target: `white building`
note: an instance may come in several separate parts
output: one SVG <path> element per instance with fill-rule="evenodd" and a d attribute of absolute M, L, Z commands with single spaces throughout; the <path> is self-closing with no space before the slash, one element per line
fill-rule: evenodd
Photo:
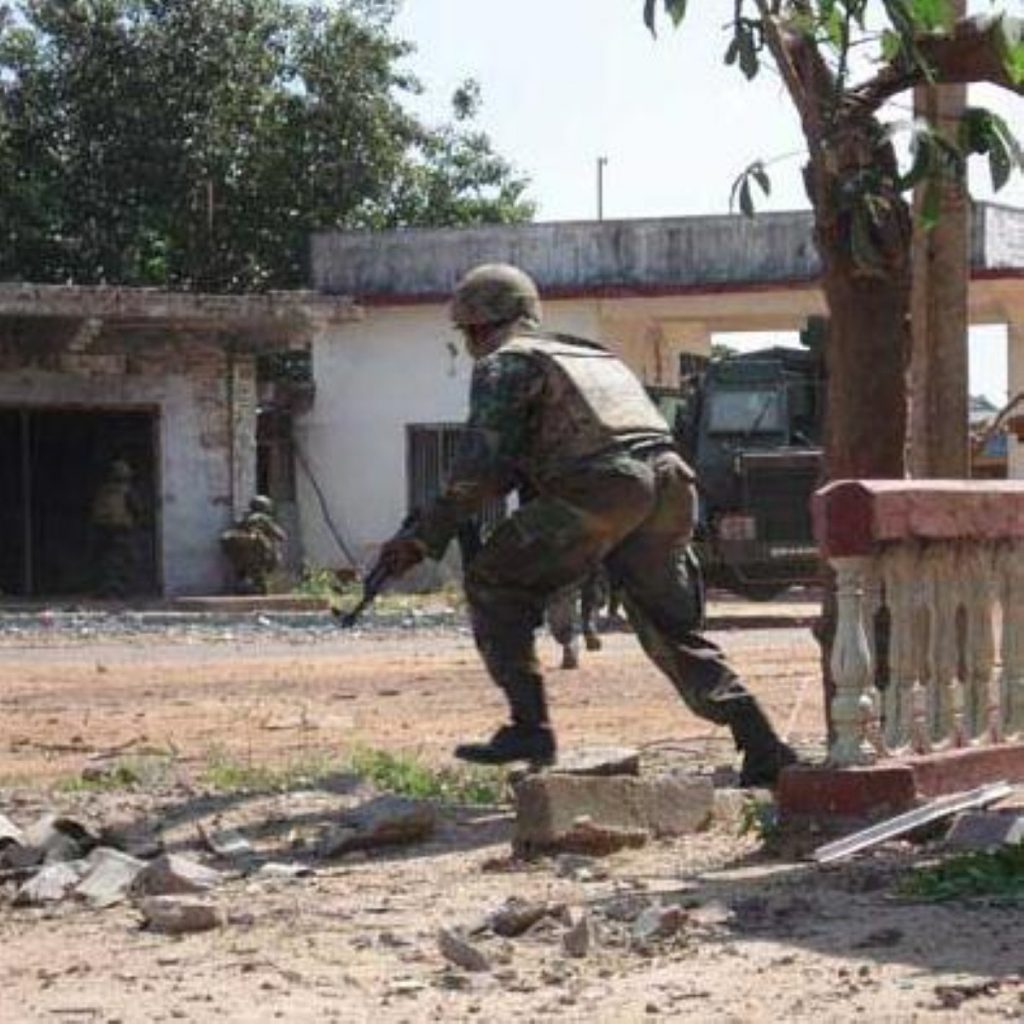
<path fill-rule="evenodd" d="M 446 301 L 462 273 L 477 263 L 503 261 L 517 264 L 538 280 L 548 329 L 581 334 L 612 346 L 648 385 L 677 385 L 681 354 L 708 355 L 712 333 L 736 331 L 799 331 L 810 316 L 824 314 L 810 212 L 764 214 L 754 220 L 729 216 L 545 224 L 459 229 L 321 233 L 312 240 L 313 287 L 321 293 L 350 296 L 365 310 L 361 320 L 335 324 L 318 333 L 312 348 L 316 395 L 312 409 L 296 419 L 294 434 L 299 453 L 298 502 L 305 558 L 313 565 L 347 565 L 342 545 L 362 564 L 396 527 L 428 477 L 436 474 L 447 426 L 465 418 L 471 364 L 447 318 Z M 1024 211 L 980 205 L 973 220 L 970 322 L 1008 324 L 1010 394 L 1024 390 Z M 1011 475 L 1024 477 L 1024 445 L 1011 444 Z M 323 501 L 310 485 L 316 479 Z"/>

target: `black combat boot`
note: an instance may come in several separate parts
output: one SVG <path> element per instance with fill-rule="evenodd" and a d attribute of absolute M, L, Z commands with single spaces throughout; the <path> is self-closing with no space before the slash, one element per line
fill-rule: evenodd
<path fill-rule="evenodd" d="M 752 699 L 736 701 L 730 724 L 737 747 L 745 754 L 740 776 L 740 786 L 744 788 L 775 787 L 782 769 L 799 761 L 796 752 L 781 740 L 757 703 Z"/>
<path fill-rule="evenodd" d="M 478 764 L 499 765 L 517 761 L 526 761 L 537 768 L 555 763 L 556 743 L 554 734 L 549 724 L 543 682 L 531 668 L 521 672 L 509 673 L 501 684 L 509 703 L 513 723 L 502 727 L 486 743 L 470 743 L 457 746 L 454 753 L 457 758 Z"/>
<path fill-rule="evenodd" d="M 488 742 L 461 744 L 455 748 L 454 755 L 464 761 L 487 765 L 501 765 L 517 761 L 526 761 L 535 766 L 546 766 L 554 763 L 556 755 L 556 744 L 554 734 L 548 725 L 513 724 L 500 727 Z"/>

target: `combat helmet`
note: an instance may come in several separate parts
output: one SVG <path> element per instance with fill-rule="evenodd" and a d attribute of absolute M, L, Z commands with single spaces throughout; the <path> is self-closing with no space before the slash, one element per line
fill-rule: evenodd
<path fill-rule="evenodd" d="M 452 321 L 457 325 L 502 324 L 526 317 L 538 322 L 541 318 L 540 296 L 536 285 L 529 275 L 513 265 L 496 263 L 479 265 L 466 273 L 455 289 L 450 309 Z"/>
<path fill-rule="evenodd" d="M 271 498 L 265 495 L 257 494 L 251 500 L 249 504 L 250 513 L 261 513 L 267 515 L 274 515 L 274 504 Z"/>

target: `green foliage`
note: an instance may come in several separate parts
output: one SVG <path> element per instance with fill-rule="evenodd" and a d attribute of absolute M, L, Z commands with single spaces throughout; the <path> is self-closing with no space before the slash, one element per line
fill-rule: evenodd
<path fill-rule="evenodd" d="M 753 217 L 755 212 L 751 190 L 751 181 L 755 182 L 765 196 L 770 195 L 771 187 L 770 180 L 762 161 L 758 160 L 746 168 L 734 181 L 730 195 L 730 211 L 738 203 L 741 212 L 748 217 Z"/>
<path fill-rule="evenodd" d="M 220 747 L 209 750 L 201 777 L 202 784 L 215 791 L 229 793 L 275 793 L 315 787 L 318 782 L 343 769 L 338 760 L 324 753 L 304 752 L 282 764 L 263 764 L 250 757 L 243 759 Z"/>
<path fill-rule="evenodd" d="M 953 857 L 937 865 L 914 871 L 900 887 L 900 894 L 909 898 L 927 901 L 942 901 L 975 897 L 990 897 L 1015 900 L 1024 899 L 1024 844 L 1019 843 L 1001 847 L 993 851 L 969 853 Z"/>
<path fill-rule="evenodd" d="M 111 282 L 235 291 L 305 284 L 307 235 L 314 229 L 516 221 L 532 215 L 523 181 L 470 123 L 480 100 L 472 82 L 456 92 L 452 125 L 423 125 L 400 102 L 420 86 L 398 66 L 411 47 L 389 34 L 394 5 L 390 0 L 342 0 L 331 5 L 295 0 L 18 0 L 0 13 L 0 176 L 0 276 L 47 281 Z"/>
<path fill-rule="evenodd" d="M 57 791 L 69 793 L 84 792 L 114 792 L 126 790 L 144 790 L 158 788 L 165 785 L 170 781 L 175 759 L 170 754 L 126 756 L 116 759 L 103 769 L 89 774 L 68 777 L 58 780 L 54 787 Z"/>
<path fill-rule="evenodd" d="M 502 802 L 505 789 L 505 774 L 497 769 L 466 767 L 433 769 L 412 758 L 378 750 L 360 750 L 353 755 L 349 763 L 349 768 L 379 789 L 410 797 L 478 805 L 492 805 Z"/>
<path fill-rule="evenodd" d="M 741 810 L 738 831 L 741 836 L 752 835 L 769 846 L 779 838 L 781 832 L 777 804 L 772 800 L 767 800 L 747 795 Z"/>

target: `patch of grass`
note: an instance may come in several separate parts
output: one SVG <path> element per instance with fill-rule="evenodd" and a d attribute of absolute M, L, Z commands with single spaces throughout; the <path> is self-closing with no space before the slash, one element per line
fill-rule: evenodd
<path fill-rule="evenodd" d="M 740 836 L 753 835 L 768 846 L 779 839 L 781 832 L 777 804 L 772 800 L 760 799 L 752 795 L 747 795 L 740 813 L 739 830 Z"/>
<path fill-rule="evenodd" d="M 990 897 L 1012 900 L 1024 900 L 1024 844 L 1018 843 L 1001 847 L 996 850 L 963 854 L 952 857 L 936 865 L 915 870 L 900 886 L 899 894 L 908 898 L 933 902 L 976 897 Z"/>
<path fill-rule="evenodd" d="M 129 790 L 139 790 L 159 788 L 169 782 L 175 759 L 169 754 L 147 755 L 124 756 L 105 764 L 96 765 L 81 774 L 60 779 L 54 784 L 55 791 L 66 793 L 110 792 Z"/>
<path fill-rule="evenodd" d="M 243 759 L 223 749 L 216 748 L 207 753 L 205 766 L 200 777 L 201 784 L 220 792 L 266 792 L 275 793 L 314 787 L 324 778 L 339 771 L 342 766 L 333 758 L 325 754 L 307 754 L 289 761 L 282 765 L 259 764 L 250 758 Z"/>
<path fill-rule="evenodd" d="M 355 751 L 348 764 L 349 770 L 365 779 L 379 789 L 405 796 L 477 805 L 492 805 L 503 802 L 506 782 L 504 771 L 479 767 L 431 768 L 412 758 L 383 751 L 368 749 Z"/>

